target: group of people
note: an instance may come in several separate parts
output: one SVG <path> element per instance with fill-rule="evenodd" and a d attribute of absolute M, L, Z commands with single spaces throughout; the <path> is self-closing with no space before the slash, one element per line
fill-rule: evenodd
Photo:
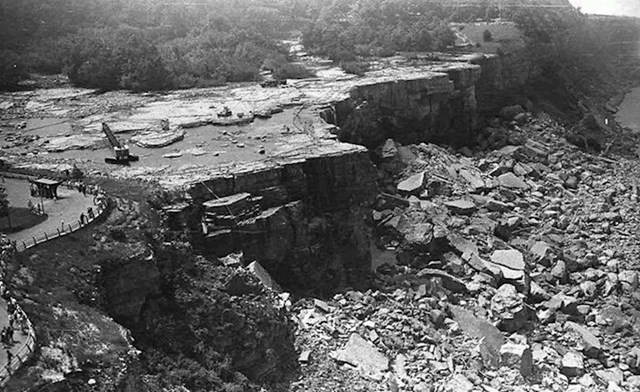
<path fill-rule="evenodd" d="M 28 333 L 28 329 L 29 327 L 25 316 L 18 306 L 17 302 L 14 298 L 10 296 L 8 291 L 2 282 L 0 282 L 0 295 L 6 302 L 8 318 L 8 325 L 4 326 L 0 332 L 0 339 L 5 349 L 7 360 L 6 369 L 10 374 L 13 355 L 11 349 L 16 342 L 14 339 L 14 334 L 18 329 L 24 333 Z"/>
<path fill-rule="evenodd" d="M 87 194 L 91 194 L 96 195 L 101 192 L 100 187 L 96 185 L 88 185 L 82 181 L 68 181 L 66 183 L 69 188 L 75 189 L 79 192 L 86 196 Z"/>
<path fill-rule="evenodd" d="M 32 201 L 30 200 L 28 200 L 27 205 L 27 207 L 31 213 L 33 213 L 37 215 L 39 215 L 43 214 L 43 210 L 41 205 L 42 204 L 38 203 L 34 205 Z"/>
<path fill-rule="evenodd" d="M 11 365 L 13 363 L 14 355 L 12 349 L 15 343 L 14 334 L 16 331 L 20 331 L 24 334 L 28 334 L 30 327 L 28 319 L 18 305 L 16 299 L 11 296 L 9 291 L 3 281 L 6 271 L 7 256 L 14 246 L 3 235 L 0 239 L 0 296 L 6 303 L 6 307 L 8 318 L 8 325 L 5 325 L 0 332 L 0 341 L 3 345 L 6 353 L 7 361 L 5 367 L 10 374 L 12 370 Z"/>

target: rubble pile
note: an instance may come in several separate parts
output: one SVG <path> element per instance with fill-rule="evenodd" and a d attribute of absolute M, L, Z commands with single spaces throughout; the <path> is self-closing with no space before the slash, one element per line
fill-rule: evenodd
<path fill-rule="evenodd" d="M 384 264 L 375 271 L 371 289 L 363 292 L 348 289 L 324 300 L 301 300 L 292 306 L 299 327 L 297 340 L 303 376 L 291 386 L 293 390 L 492 391 L 640 391 L 640 339 L 639 330 L 640 300 L 637 255 L 640 249 L 637 174 L 640 170 L 636 161 L 623 158 L 616 160 L 584 153 L 561 138 L 563 128 L 548 117 L 508 109 L 494 122 L 501 137 L 489 142 L 498 149 L 456 151 L 430 144 L 402 146 L 390 139 L 376 151 L 380 193 L 371 217 L 378 249 L 395 253 L 395 263 Z"/>

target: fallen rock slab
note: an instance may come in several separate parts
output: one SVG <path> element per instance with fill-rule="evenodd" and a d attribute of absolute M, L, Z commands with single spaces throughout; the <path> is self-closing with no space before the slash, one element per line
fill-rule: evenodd
<path fill-rule="evenodd" d="M 424 187 L 425 181 L 425 173 L 421 172 L 410 177 L 402 181 L 398 184 L 397 189 L 400 193 L 409 194 L 417 194 Z"/>
<path fill-rule="evenodd" d="M 264 286 L 276 292 L 282 292 L 282 288 L 279 285 L 271 276 L 268 271 L 256 261 L 251 262 L 246 268 L 257 277 Z"/>
<path fill-rule="evenodd" d="M 454 320 L 459 324 L 461 329 L 470 336 L 481 340 L 480 349 L 480 354 L 485 364 L 489 366 L 496 367 L 500 365 L 501 358 L 500 353 L 500 349 L 505 342 L 503 334 L 492 324 L 486 320 L 477 317 L 463 308 L 456 306 L 451 306 L 450 309 Z"/>
<path fill-rule="evenodd" d="M 486 185 L 484 181 L 480 175 L 475 173 L 468 170 L 462 169 L 459 173 L 460 177 L 461 177 L 467 181 L 472 188 L 477 189 L 481 189 L 486 187 Z"/>
<path fill-rule="evenodd" d="M 71 150 L 77 150 L 94 148 L 104 144 L 106 145 L 105 140 L 102 136 L 90 135 L 68 135 L 64 136 L 59 136 L 46 139 L 43 145 L 48 152 L 59 152 Z"/>
<path fill-rule="evenodd" d="M 519 370 L 523 377 L 527 377 L 533 373 L 533 355 L 530 346 L 525 344 L 506 343 L 500 348 L 501 364 L 504 366 L 510 367 Z"/>
<path fill-rule="evenodd" d="M 175 130 L 154 132 L 155 131 L 147 131 L 134 136 L 130 139 L 132 143 L 144 148 L 159 148 L 167 146 L 184 139 L 185 135 L 185 130 L 180 128 Z"/>
<path fill-rule="evenodd" d="M 584 346 L 583 353 L 587 356 L 593 358 L 597 358 L 602 352 L 602 346 L 599 339 L 586 327 L 571 321 L 567 321 L 564 325 L 565 329 L 573 331 L 579 335 Z"/>
<path fill-rule="evenodd" d="M 520 178 L 513 173 L 509 172 L 503 174 L 498 177 L 498 181 L 501 186 L 506 188 L 515 189 L 525 190 L 529 188 L 529 185 Z"/>
<path fill-rule="evenodd" d="M 459 199 L 461 200 L 457 200 L 446 202 L 445 205 L 452 213 L 460 215 L 472 215 L 477 209 L 476 205 L 472 202 L 467 200 Z"/>
<path fill-rule="evenodd" d="M 581 354 L 575 351 L 571 351 L 564 355 L 561 361 L 561 373 L 569 377 L 581 377 L 584 373 L 584 360 Z"/>
<path fill-rule="evenodd" d="M 382 379 L 382 373 L 386 372 L 389 368 L 389 360 L 374 345 L 357 334 L 353 332 L 344 348 L 339 350 L 334 351 L 330 354 L 333 359 L 339 362 L 347 363 L 355 367 L 366 376 L 376 379 Z"/>
<path fill-rule="evenodd" d="M 526 267 L 522 253 L 514 249 L 508 250 L 497 250 L 493 253 L 490 260 L 494 263 L 508 268 L 514 270 L 522 271 Z"/>
<path fill-rule="evenodd" d="M 491 257 L 491 262 L 499 268 L 504 279 L 512 281 L 521 281 L 525 276 L 525 264 L 523 256 L 519 251 L 512 249 L 510 250 L 498 250 L 493 253 Z"/>
<path fill-rule="evenodd" d="M 445 272 L 437 269 L 425 268 L 417 273 L 417 277 L 423 277 L 428 276 L 437 277 L 442 279 L 442 283 L 444 287 L 454 292 L 459 293 L 467 293 L 467 288 L 465 282 L 460 279 Z"/>

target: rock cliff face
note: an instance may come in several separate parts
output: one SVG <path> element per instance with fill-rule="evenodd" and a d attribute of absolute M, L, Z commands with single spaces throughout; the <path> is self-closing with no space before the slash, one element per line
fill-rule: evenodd
<path fill-rule="evenodd" d="M 495 114 L 504 106 L 513 104 L 514 97 L 522 93 L 518 90 L 535 78 L 540 75 L 541 71 L 540 66 L 532 59 L 531 55 L 522 50 L 503 55 L 489 55 L 476 58 L 471 62 L 478 65 L 482 68 L 481 76 L 477 83 L 476 94 L 478 105 L 478 112 L 481 114 Z"/>
<path fill-rule="evenodd" d="M 195 240 L 206 255 L 222 256 L 232 252 L 243 251 L 246 262 L 257 260 L 275 276 L 278 282 L 286 287 L 301 290 L 317 290 L 324 292 L 349 283 L 357 274 L 348 274 L 350 270 L 367 271 L 370 265 L 369 244 L 369 231 L 363 223 L 377 193 L 374 168 L 364 149 L 348 153 L 330 154 L 291 162 L 269 168 L 210 179 L 193 185 L 188 191 L 195 205 L 202 205 L 202 235 Z"/>
<path fill-rule="evenodd" d="M 444 143 L 459 144 L 470 136 L 475 127 L 477 118 L 476 84 L 482 74 L 480 66 L 462 63 L 442 67 L 429 74 L 422 74 L 415 78 L 404 79 L 391 82 L 374 82 L 357 86 L 353 88 L 348 98 L 335 104 L 335 113 L 325 112 L 325 119 L 339 126 L 338 135 L 341 141 L 363 145 L 369 148 L 375 148 L 384 142 L 389 137 L 403 144 L 417 143 L 427 140 Z"/>
<path fill-rule="evenodd" d="M 367 271 L 370 265 L 369 234 L 365 221 L 377 192 L 375 172 L 366 149 L 354 145 L 376 148 L 390 138 L 404 145 L 427 141 L 461 146 L 473 139 L 481 111 L 489 110 L 502 103 L 493 99 L 494 91 L 509 91 L 522 86 L 539 71 L 524 57 L 513 55 L 463 59 L 455 62 L 437 64 L 403 76 L 383 75 L 353 84 L 333 101 L 317 101 L 314 106 L 301 108 L 299 117 L 307 137 L 321 135 L 319 139 L 310 140 L 304 153 L 294 150 L 278 155 L 276 159 L 235 166 L 227 172 L 221 170 L 187 184 L 189 197 L 197 218 L 188 224 L 190 232 L 203 232 L 193 239 L 205 255 L 222 256 L 243 250 L 246 263 L 257 260 L 287 289 L 329 291 L 339 286 L 353 283 L 351 271 Z M 334 133 L 342 143 L 332 140 L 330 132 Z"/>

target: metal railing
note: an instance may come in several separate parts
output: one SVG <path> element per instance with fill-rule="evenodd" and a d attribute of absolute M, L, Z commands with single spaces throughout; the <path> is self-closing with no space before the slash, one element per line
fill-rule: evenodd
<path fill-rule="evenodd" d="M 0 369 L 0 388 L 5 386 L 9 380 L 10 376 L 22 366 L 22 364 L 28 360 L 35 349 L 36 341 L 35 331 L 31 322 L 28 318 L 26 314 L 19 305 L 16 305 L 16 312 L 20 313 L 22 322 L 26 323 L 27 335 L 26 339 L 14 353 L 12 350 L 12 359 Z"/>
<path fill-rule="evenodd" d="M 29 239 L 20 241 L 14 241 L 12 242 L 14 249 L 18 252 L 26 250 L 50 240 L 70 234 L 88 225 L 100 217 L 107 210 L 107 204 L 106 200 L 101 200 L 96 205 L 97 209 L 85 215 L 85 219 L 80 218 L 76 222 L 59 227 L 55 232 L 51 231 L 50 233 L 44 232 L 38 236 L 34 236 Z"/>
<path fill-rule="evenodd" d="M 85 189 L 87 194 L 94 195 L 95 212 L 92 207 L 86 214 L 81 212 L 80 219 L 76 222 L 63 226 L 50 233 L 45 232 L 40 236 L 34 236 L 31 240 L 21 241 L 20 242 L 12 241 L 11 245 L 16 252 L 23 251 L 45 242 L 74 232 L 100 218 L 108 208 L 108 201 L 99 187 L 90 187 Z M 36 337 L 33 325 L 21 307 L 16 304 L 14 314 L 19 314 L 18 318 L 23 325 L 21 325 L 22 334 L 26 331 L 27 337 L 16 350 L 13 347 L 8 350 L 11 352 L 11 358 L 0 369 L 0 388 L 2 388 L 8 383 L 10 376 L 18 370 L 31 356 L 34 352 L 36 347 Z M 77 188 L 72 184 L 63 182 L 62 186 L 72 189 Z M 0 281 L 4 281 L 4 268 L 0 268 Z"/>

